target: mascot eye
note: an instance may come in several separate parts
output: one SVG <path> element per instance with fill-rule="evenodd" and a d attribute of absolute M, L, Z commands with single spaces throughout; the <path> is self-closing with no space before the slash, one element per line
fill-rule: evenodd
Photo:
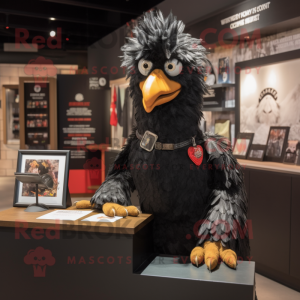
<path fill-rule="evenodd" d="M 138 64 L 138 68 L 141 74 L 145 76 L 147 76 L 152 68 L 153 64 L 152 62 L 147 60 L 141 59 Z"/>
<path fill-rule="evenodd" d="M 171 59 L 173 60 L 168 60 L 165 64 L 164 68 L 166 73 L 171 76 L 176 76 L 181 73 L 182 69 L 182 63 L 176 59 Z"/>

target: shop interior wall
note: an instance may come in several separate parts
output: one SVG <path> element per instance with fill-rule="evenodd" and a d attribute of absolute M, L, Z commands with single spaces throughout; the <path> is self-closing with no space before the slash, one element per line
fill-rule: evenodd
<path fill-rule="evenodd" d="M 0 176 L 13 176 L 16 170 L 18 149 L 20 149 L 20 143 L 8 144 L 3 144 L 3 110 L 1 104 L 0 111 Z M 9 85 L 13 84 L 18 85 L 19 83 L 19 77 L 33 77 L 28 75 L 24 71 L 26 64 L 0 64 L 0 86 L 1 92 L 3 85 Z M 69 74 L 71 69 L 74 74 L 79 66 L 75 65 L 69 65 L 54 65 L 57 70 L 57 74 Z M 2 92 L 1 93 L 1 99 L 2 97 Z"/>
<path fill-rule="evenodd" d="M 19 77 L 30 77 L 24 70 L 25 66 L 32 60 L 41 57 L 50 60 L 55 66 L 57 70 L 57 74 L 74 74 L 77 69 L 81 69 L 87 66 L 87 51 L 65 51 L 57 49 L 59 50 L 40 50 L 37 52 L 8 52 L 0 51 L 0 81 L 1 99 L 2 97 L 2 85 L 19 84 Z M 3 144 L 3 116 L 2 105 L 0 109 L 0 176 L 13 176 L 16 169 L 17 157 L 17 153 L 19 148 L 19 144 Z"/>
<path fill-rule="evenodd" d="M 88 70 L 89 74 L 101 74 L 101 72 L 108 72 L 111 80 L 118 79 L 125 76 L 124 70 L 121 67 L 120 57 L 122 53 L 120 49 L 125 42 L 125 25 L 92 45 L 88 49 Z M 237 0 L 213 0 L 209 1 L 189 0 L 181 1 L 183 0 L 165 0 L 156 7 L 163 12 L 166 17 L 170 12 L 170 11 L 186 24 L 202 18 L 212 13 L 245 1 Z"/>
<path fill-rule="evenodd" d="M 0 63 L 13 64 L 27 64 L 31 60 L 41 56 L 47 59 L 49 59 L 55 64 L 71 64 L 78 65 L 78 68 L 81 69 L 87 66 L 87 51 L 74 51 L 76 50 L 70 51 L 64 51 L 59 49 L 47 50 L 42 49 L 37 52 L 5 52 L 0 50 Z"/>
<path fill-rule="evenodd" d="M 296 50 L 300 49 L 300 27 L 292 30 L 282 32 L 261 38 L 250 43 L 246 41 L 242 43 L 240 42 L 233 47 L 228 47 L 228 48 L 219 46 L 212 50 L 209 50 L 208 58 L 211 62 L 215 72 L 215 74 L 218 74 L 218 67 L 219 59 L 229 57 L 229 62 L 230 82 L 235 84 L 235 73 L 240 71 L 235 69 L 235 63 L 249 61 L 257 58 L 264 57 Z M 207 122 L 207 131 L 213 131 L 213 126 L 215 118 L 224 118 L 224 113 L 221 117 L 214 112 L 204 112 L 204 116 Z M 235 89 L 230 89 L 233 91 L 225 94 L 225 100 L 235 100 Z M 233 125 L 235 121 L 234 113 L 225 113 L 227 115 L 227 119 L 230 119 Z M 259 67 L 256 71 L 259 72 Z"/>

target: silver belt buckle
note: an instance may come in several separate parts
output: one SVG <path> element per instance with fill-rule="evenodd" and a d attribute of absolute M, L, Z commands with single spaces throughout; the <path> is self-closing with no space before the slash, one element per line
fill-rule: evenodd
<path fill-rule="evenodd" d="M 140 143 L 140 147 L 145 150 L 149 152 L 151 152 L 153 149 L 158 138 L 159 137 L 155 134 L 149 131 L 146 131 L 143 136 Z"/>

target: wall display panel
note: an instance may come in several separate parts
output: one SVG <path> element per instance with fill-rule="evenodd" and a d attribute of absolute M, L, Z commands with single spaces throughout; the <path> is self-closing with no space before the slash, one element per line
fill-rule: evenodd
<path fill-rule="evenodd" d="M 255 132 L 253 143 L 258 144 L 266 144 L 268 137 L 270 126 L 286 126 L 290 127 L 289 140 L 300 140 L 300 58 L 286 61 L 276 62 L 271 64 L 265 65 L 257 63 L 255 67 L 246 67 L 241 71 L 239 83 L 240 113 L 240 132 Z"/>
<path fill-rule="evenodd" d="M 107 144 L 110 136 L 110 126 L 109 122 L 110 114 L 110 91 L 108 78 L 103 76 L 75 75 L 57 75 L 58 85 L 58 149 L 71 151 L 70 156 L 70 169 L 99 169 L 101 164 L 101 151 L 97 147 L 101 144 Z M 86 148 L 92 145 L 96 145 L 92 151 Z"/>
<path fill-rule="evenodd" d="M 31 82 L 24 82 L 25 100 L 25 142 L 29 147 L 29 149 L 47 149 L 50 142 L 50 138 L 49 125 L 50 121 L 49 114 L 49 81 L 42 84 Z"/>
<path fill-rule="evenodd" d="M 20 126 L 19 130 L 20 134 L 20 149 L 24 149 L 57 150 L 57 111 L 56 78 L 52 78 L 50 77 L 45 80 L 41 81 L 26 77 L 19 77 L 19 122 Z"/>

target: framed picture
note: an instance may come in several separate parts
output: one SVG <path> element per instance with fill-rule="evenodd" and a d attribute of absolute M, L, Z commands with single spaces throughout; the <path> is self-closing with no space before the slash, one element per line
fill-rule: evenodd
<path fill-rule="evenodd" d="M 270 129 L 268 138 L 267 142 L 267 146 L 265 158 L 266 161 L 283 162 L 286 147 L 289 133 L 290 127 L 279 127 L 271 126 Z"/>
<path fill-rule="evenodd" d="M 70 197 L 68 189 L 69 159 L 70 150 L 18 150 L 17 172 L 19 173 L 48 174 L 53 179 L 53 185 L 52 189 L 47 189 L 45 187 L 38 188 L 39 202 L 53 208 L 65 208 L 70 205 Z M 14 207 L 25 206 L 35 203 L 36 199 L 35 190 L 35 184 L 24 184 L 16 179 L 15 183 L 14 200 Z"/>
<path fill-rule="evenodd" d="M 266 149 L 267 146 L 265 145 L 256 144 L 252 144 L 250 148 L 249 154 L 247 158 L 248 160 L 259 161 L 263 161 L 265 155 Z"/>
<path fill-rule="evenodd" d="M 253 140 L 254 134 L 255 133 L 239 133 L 237 136 L 237 137 L 233 151 L 233 153 L 236 158 L 245 159 L 246 159 L 249 153 L 250 148 Z"/>
<path fill-rule="evenodd" d="M 225 137 L 229 140 L 231 140 L 231 133 L 230 135 L 231 127 L 230 120 L 224 119 L 219 119 L 215 120 L 215 134 L 217 134 Z"/>
<path fill-rule="evenodd" d="M 208 86 L 214 85 L 216 82 L 216 78 L 215 74 L 214 69 L 210 61 L 207 61 L 205 68 L 206 70 L 206 74 L 205 81 Z"/>
<path fill-rule="evenodd" d="M 236 118 L 235 122 L 236 126 L 236 133 L 241 132 L 255 132 L 253 143 L 265 145 L 267 144 L 270 126 L 290 126 L 288 140 L 296 140 L 300 141 L 300 106 L 299 95 L 300 73 L 300 50 L 297 50 L 281 53 L 279 47 L 274 54 L 267 56 L 236 63 L 234 68 L 239 71 L 235 72 L 235 92 Z M 286 74 L 289 74 L 288 80 Z"/>
<path fill-rule="evenodd" d="M 287 146 L 285 150 L 284 161 L 282 162 L 289 164 L 299 164 L 300 148 L 300 144 L 298 140 L 289 140 L 287 144 Z"/>
<path fill-rule="evenodd" d="M 230 78 L 229 73 L 229 57 L 227 57 L 219 59 L 219 66 L 218 79 L 218 83 L 228 83 Z"/>

